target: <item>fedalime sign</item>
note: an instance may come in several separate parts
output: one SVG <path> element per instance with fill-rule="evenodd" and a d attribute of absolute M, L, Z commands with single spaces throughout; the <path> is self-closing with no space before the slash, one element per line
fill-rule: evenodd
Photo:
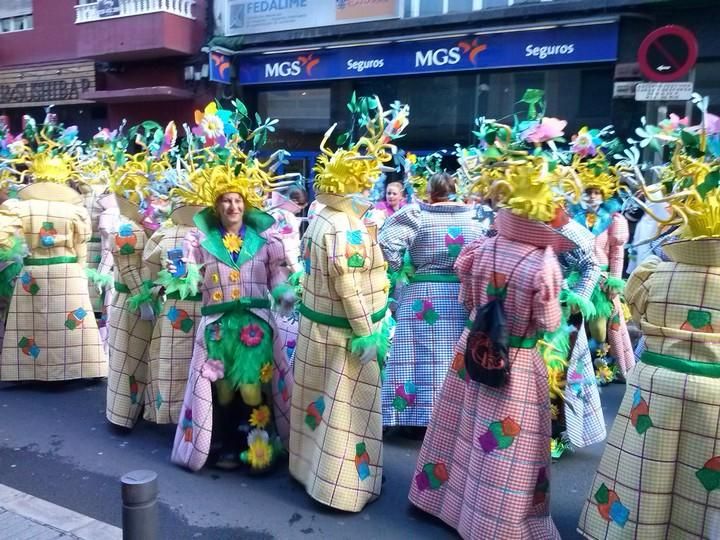
<path fill-rule="evenodd" d="M 614 61 L 617 57 L 617 23 L 608 23 L 589 26 L 521 31 L 502 34 L 476 35 L 463 38 L 452 38 L 330 49 L 298 54 L 236 56 L 238 80 L 241 84 L 254 84 L 380 76 L 405 75 L 451 71 L 517 67 L 528 67 L 580 63 Z"/>

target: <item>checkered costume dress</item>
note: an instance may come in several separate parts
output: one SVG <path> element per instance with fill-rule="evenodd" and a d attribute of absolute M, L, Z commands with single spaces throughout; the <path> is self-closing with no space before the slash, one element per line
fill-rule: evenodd
<path fill-rule="evenodd" d="M 100 263 L 102 255 L 101 250 L 101 239 L 99 229 L 99 224 L 100 214 L 105 210 L 99 200 L 104 196 L 92 189 L 83 196 L 84 201 L 84 205 L 88 212 L 90 217 L 92 234 L 88 242 L 87 255 L 87 263 L 86 267 L 96 271 Z M 103 296 L 100 292 L 99 288 L 95 283 L 89 282 L 89 291 L 91 302 L 94 312 L 98 313 L 102 312 L 103 306 Z"/>
<path fill-rule="evenodd" d="M 155 323 L 148 353 L 148 377 L 145 395 L 144 419 L 158 424 L 179 423 L 180 411 L 187 382 L 190 362 L 192 356 L 196 329 L 200 319 L 201 295 L 193 298 L 181 299 L 177 293 L 167 297 L 162 305 L 162 309 Z M 185 237 L 194 227 L 186 225 L 168 224 L 160 227 L 150 238 L 144 248 L 143 255 L 143 264 L 147 269 L 151 279 L 156 279 L 169 250 L 181 248 Z"/>
<path fill-rule="evenodd" d="M 663 262 L 656 256 L 647 257 L 630 276 L 624 294 L 646 339 L 646 347 L 638 364 L 628 377 L 626 393 L 614 423 L 579 522 L 579 531 L 588 539 L 668 538 L 673 539 L 720 539 L 720 441 L 720 334 L 717 327 L 720 316 L 720 245 L 716 239 L 674 241 L 662 246 L 672 261 Z"/>
<path fill-rule="evenodd" d="M 225 332 L 219 324 L 226 312 L 213 310 L 213 306 L 249 306 L 243 309 L 269 327 L 271 332 L 268 343 L 272 360 L 267 371 L 262 371 L 260 380 L 268 389 L 268 404 L 273 416 L 264 428 L 272 438 L 277 433 L 282 444 L 288 446 L 290 397 L 293 387 L 292 373 L 287 364 L 273 313 L 268 300 L 270 291 L 287 281 L 288 273 L 283 245 L 270 229 L 273 219 L 264 212 L 245 210 L 246 223 L 252 211 L 257 217 L 257 227 L 247 227 L 245 239 L 237 261 L 233 261 L 229 252 L 224 248 L 219 230 L 208 209 L 195 216 L 196 227 L 185 236 L 183 244 L 184 257 L 189 265 L 202 265 L 200 288 L 202 295 L 202 309 L 210 312 L 201 317 L 195 333 L 195 340 L 188 378 L 171 456 L 172 462 L 195 471 L 200 470 L 205 464 L 210 453 L 213 427 L 213 382 L 209 363 L 207 334 L 213 335 L 212 329 L 217 328 L 219 332 Z M 260 302 L 264 301 L 266 307 L 252 307 L 251 301 Z M 246 422 L 238 429 L 251 431 L 252 427 Z M 236 339 L 243 340 L 242 333 Z"/>
<path fill-rule="evenodd" d="M 468 320 L 468 311 L 458 300 L 460 282 L 452 267 L 463 246 L 472 242 L 482 236 L 482 227 L 474 218 L 473 209 L 464 205 L 428 204 L 422 202 L 405 206 L 387 218 L 379 236 L 379 242 L 391 271 L 398 271 L 403 263 L 403 255 L 407 251 L 416 272 L 408 285 L 401 289 L 398 308 L 394 315 L 397 325 L 383 383 L 382 401 L 384 426 L 426 426 L 453 358 L 453 350 Z"/>
<path fill-rule="evenodd" d="M 110 308 L 114 294 L 114 264 L 112 248 L 120 214 L 115 200 L 115 196 L 111 194 L 106 194 L 98 200 L 103 209 L 98 220 L 98 229 L 100 238 L 101 256 L 97 270 L 99 275 L 104 277 L 109 283 L 103 286 L 103 299 L 101 317 L 98 321 L 98 326 L 105 351 L 109 352 L 108 324 Z"/>
<path fill-rule="evenodd" d="M 49 381 L 104 377 L 107 373 L 107 358 L 103 350 L 98 329 L 90 302 L 87 279 L 84 269 L 87 252 L 87 242 L 91 235 L 89 214 L 82 206 L 64 202 L 41 200 L 10 200 L 4 202 L 5 206 L 16 213 L 22 222 L 26 243 L 30 253 L 18 278 L 7 317 L 5 338 L 0 363 L 0 381 L 34 380 Z"/>
<path fill-rule="evenodd" d="M 498 236 L 478 240 L 464 248 L 454 267 L 461 280 L 460 300 L 470 310 L 488 303 L 491 294 L 504 294 L 504 310 L 511 339 L 509 354 L 511 373 L 507 385 L 493 389 L 469 379 L 463 361 L 469 329 L 463 333 L 455 348 L 456 354 L 435 406 L 419 456 L 408 499 L 417 507 L 443 520 L 466 539 L 494 538 L 510 540 L 560 538 L 549 512 L 550 447 L 551 427 L 547 370 L 535 346 L 538 333 L 555 330 L 561 322 L 559 296 L 562 284 L 562 275 L 553 246 L 560 251 L 576 247 L 548 226 L 500 210 L 495 221 Z"/>
<path fill-rule="evenodd" d="M 145 400 L 144 394 L 148 376 L 147 352 L 153 329 L 153 322 L 141 320 L 139 312 L 132 310 L 129 304 L 131 297 L 142 293 L 143 287 L 151 284 L 149 271 L 142 265 L 142 255 L 147 239 L 146 233 L 139 223 L 125 216 L 131 213 L 123 210 L 112 239 L 112 253 L 114 264 L 114 292 L 109 314 L 109 334 L 110 364 L 107 388 L 106 417 L 112 423 L 122 427 L 133 428 L 138 419 Z"/>
<path fill-rule="evenodd" d="M 578 327 L 572 326 L 570 339 L 572 344 L 566 372 L 566 383 L 563 404 L 567 438 L 574 447 L 581 448 L 604 440 L 606 436 L 606 428 L 592 359 L 584 326 L 582 324 Z M 594 255 L 595 238 L 585 227 L 574 221 L 569 221 L 557 230 L 578 247 L 570 252 L 559 253 L 558 258 L 565 278 L 575 271 L 579 276 L 579 280 L 570 287 L 565 280 L 564 288 L 589 301 L 600 276 L 600 267 Z"/>
<path fill-rule="evenodd" d="M 380 367 L 376 361 L 363 365 L 348 350 L 349 339 L 380 332 L 386 312 L 389 287 L 382 252 L 377 242 L 375 227 L 368 228 L 362 219 L 369 205 L 351 197 L 323 194 L 317 199 L 325 205 L 313 219 L 303 239 L 305 271 L 299 334 L 294 363 L 295 385 L 292 398 L 289 468 L 291 475 L 301 483 L 312 498 L 336 509 L 357 512 L 380 495 L 382 481 L 382 421 Z"/>
<path fill-rule="evenodd" d="M 22 269 L 22 257 L 27 254 L 21 220 L 16 214 L 5 206 L 0 206 L 0 349 L 3 342 L 5 330 L 5 324 L 17 277 Z"/>

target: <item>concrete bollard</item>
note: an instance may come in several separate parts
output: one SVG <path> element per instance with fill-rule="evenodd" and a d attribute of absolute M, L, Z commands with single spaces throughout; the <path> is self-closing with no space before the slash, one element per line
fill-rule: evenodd
<path fill-rule="evenodd" d="M 158 540 L 159 527 L 157 503 L 158 487 L 157 476 L 155 472 L 147 470 L 139 470 L 128 473 L 121 478 L 122 488 L 122 518 L 123 540 Z"/>

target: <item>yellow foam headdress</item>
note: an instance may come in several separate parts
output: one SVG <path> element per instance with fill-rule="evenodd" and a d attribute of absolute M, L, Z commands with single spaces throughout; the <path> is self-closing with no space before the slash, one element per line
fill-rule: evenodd
<path fill-rule="evenodd" d="M 602 193 L 604 199 L 607 200 L 616 194 L 619 188 L 617 171 L 607 163 L 605 156 L 599 151 L 593 158 L 585 159 L 576 154 L 573 158 L 572 166 L 575 170 L 582 184 L 584 190 L 597 189 Z"/>
<path fill-rule="evenodd" d="M 182 181 L 172 192 L 172 196 L 176 198 L 183 204 L 196 206 L 213 207 L 220 196 L 229 193 L 239 193 L 247 205 L 261 210 L 265 194 L 277 188 L 293 183 L 282 180 L 298 176 L 293 174 L 274 176 L 274 171 L 285 152 L 279 151 L 273 154 L 268 160 L 263 162 L 253 155 L 248 155 L 237 147 L 231 150 L 231 157 L 224 163 L 209 163 L 195 167 L 191 166 L 191 170 L 186 180 Z"/>
<path fill-rule="evenodd" d="M 124 163 L 120 165 L 111 173 L 110 180 L 110 191 L 114 193 L 118 196 L 122 197 L 135 204 L 140 204 L 144 198 L 148 197 L 148 188 L 150 179 L 152 175 L 161 175 L 170 165 L 165 157 L 157 160 L 152 158 L 145 152 L 141 152 L 132 156 L 128 156 Z"/>
<path fill-rule="evenodd" d="M 469 192 L 480 194 L 484 199 L 491 200 L 496 206 L 509 209 L 512 213 L 529 219 L 544 222 L 550 222 L 556 217 L 557 211 L 567 200 L 578 201 L 582 193 L 582 187 L 578 177 L 571 168 L 550 163 L 543 155 L 529 155 L 527 151 L 511 150 L 499 138 L 492 147 L 492 152 L 481 152 L 466 156 L 460 160 L 462 174 L 466 176 L 472 184 Z"/>
<path fill-rule="evenodd" d="M 366 119 L 366 134 L 346 149 L 342 148 L 332 151 L 326 145 L 337 124 L 330 127 L 323 137 L 320 147 L 322 154 L 318 157 L 314 170 L 316 174 L 314 185 L 316 192 L 342 195 L 361 192 L 372 187 L 375 180 L 384 172 L 392 170 L 383 165 L 391 160 L 397 149 L 390 141 L 398 137 L 408 124 L 408 106 L 398 106 L 392 111 L 384 112 L 378 98 L 371 98 L 375 115 Z M 395 113 L 389 122 L 385 120 L 390 113 Z M 348 139 L 351 132 L 340 136 Z M 355 104 L 354 96 L 351 105 Z"/>

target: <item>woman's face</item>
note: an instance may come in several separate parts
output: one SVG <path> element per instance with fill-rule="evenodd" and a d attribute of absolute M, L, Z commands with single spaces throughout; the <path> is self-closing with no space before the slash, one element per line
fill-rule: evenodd
<path fill-rule="evenodd" d="M 402 185 L 398 183 L 394 182 L 389 184 L 386 188 L 386 201 L 388 205 L 395 209 L 400 205 L 402 197 L 403 191 Z"/>
<path fill-rule="evenodd" d="M 593 188 L 586 190 L 585 195 L 586 201 L 589 207 L 593 210 L 597 210 L 603 202 L 603 195 L 601 190 Z"/>
<path fill-rule="evenodd" d="M 239 227 L 242 223 L 244 212 L 244 201 L 241 195 L 237 193 L 226 193 L 219 198 L 216 204 L 216 211 L 225 229 Z"/>

